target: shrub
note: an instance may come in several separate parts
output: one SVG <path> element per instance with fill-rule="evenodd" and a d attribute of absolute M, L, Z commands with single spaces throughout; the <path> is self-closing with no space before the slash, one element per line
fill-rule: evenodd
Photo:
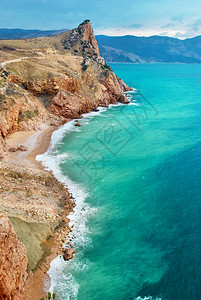
<path fill-rule="evenodd" d="M 86 19 L 86 20 L 82 22 L 79 26 L 81 26 L 86 24 L 91 21 L 88 19 Z"/>
<path fill-rule="evenodd" d="M 51 300 L 51 294 L 52 293 L 48 292 L 48 299 Z"/>
<path fill-rule="evenodd" d="M 19 123 L 23 121 L 28 121 L 28 120 L 33 118 L 37 116 L 39 112 L 38 113 L 38 109 L 33 110 L 35 111 L 28 110 L 24 112 L 20 111 L 19 113 L 18 120 Z"/>
<path fill-rule="evenodd" d="M 83 65 L 82 67 L 82 71 L 86 71 L 88 67 L 87 65 Z"/>
<path fill-rule="evenodd" d="M 112 71 L 111 67 L 106 63 L 105 62 L 104 68 L 110 71 Z"/>
<path fill-rule="evenodd" d="M 34 111 L 27 110 L 25 113 L 25 117 L 28 119 L 32 119 L 35 115 Z"/>

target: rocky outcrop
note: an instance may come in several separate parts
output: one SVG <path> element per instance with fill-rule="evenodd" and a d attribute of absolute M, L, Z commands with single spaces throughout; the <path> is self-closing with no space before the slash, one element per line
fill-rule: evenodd
<path fill-rule="evenodd" d="M 76 251 L 72 248 L 68 248 L 70 249 L 63 249 L 62 254 L 64 260 L 67 261 L 73 259 L 73 255 L 75 252 Z"/>
<path fill-rule="evenodd" d="M 128 103 L 127 99 L 124 95 L 124 91 L 130 89 L 124 82 L 115 75 L 103 58 L 99 56 L 99 50 L 90 21 L 86 20 L 76 28 L 60 35 L 60 40 L 58 43 L 58 37 L 54 44 L 55 49 L 61 47 L 65 48 L 54 56 L 51 54 L 46 54 L 45 58 L 35 57 L 29 60 L 28 58 L 18 59 L 13 63 L 6 64 L 0 75 L 0 157 L 5 149 L 5 143 L 3 140 L 10 133 L 20 130 L 38 130 L 51 123 L 50 118 L 54 115 L 65 118 L 78 118 L 81 114 L 86 113 L 100 106 L 107 106 L 111 103 L 118 103 L 116 102 Z"/>
<path fill-rule="evenodd" d="M 0 216 L 0 221 L 0 300 L 6 299 L 9 300 L 18 300 L 22 299 L 22 295 L 23 295 L 28 274 L 26 272 L 28 260 L 27 260 L 25 247 L 18 239 L 8 218 Z"/>
<path fill-rule="evenodd" d="M 124 92 L 129 91 L 133 90 L 131 89 L 133 88 L 131 88 L 127 85 L 125 83 L 122 79 L 117 76 L 116 77 L 121 88 Z"/>
<path fill-rule="evenodd" d="M 5 80 L 3 88 L 0 88 L 0 99 L 3 94 L 3 98 L 0 102 L 0 156 L 2 156 L 4 151 L 9 149 L 6 145 L 5 138 L 11 133 L 22 130 L 22 131 L 39 130 L 43 128 L 45 124 L 49 124 L 49 113 L 39 99 L 33 96 L 33 94 L 25 90 L 16 84 L 9 82 Z"/>
<path fill-rule="evenodd" d="M 55 95 L 61 90 L 70 91 L 68 92 L 74 93 L 78 91 L 79 89 L 79 84 L 78 80 L 75 79 L 68 75 L 64 73 L 63 73 L 59 75 L 61 76 L 55 76 L 51 78 L 44 78 L 39 80 L 31 81 L 27 81 L 24 83 L 26 88 L 35 95 L 41 95 L 46 94 L 51 95 Z"/>
<path fill-rule="evenodd" d="M 98 45 L 96 39 L 94 35 L 93 29 L 90 21 L 88 20 L 86 20 L 78 26 L 78 31 L 80 31 L 82 36 L 81 42 L 82 40 L 84 44 L 88 45 L 87 50 L 89 53 L 87 53 L 89 57 L 90 53 L 91 55 L 99 56 L 99 50 Z"/>
<path fill-rule="evenodd" d="M 52 235 L 52 234 L 58 226 L 62 225 L 64 221 L 63 213 L 67 214 L 74 208 L 68 192 L 64 185 L 57 181 L 53 175 L 46 171 L 20 166 L 13 166 L 7 163 L 0 163 L 0 180 L 1 184 L 0 189 L 1 193 L 0 202 L 0 214 L 8 216 L 19 239 L 25 246 L 28 260 L 28 271 L 34 271 L 47 254 L 48 251 L 44 244 L 47 238 Z"/>
<path fill-rule="evenodd" d="M 79 55 L 85 57 L 91 57 L 95 58 L 99 56 L 99 50 L 97 42 L 95 38 L 92 26 L 90 20 L 86 20 L 77 27 L 79 28 L 76 28 L 64 34 L 62 34 L 62 38 L 61 42 L 64 47 L 66 50 L 70 50 L 74 55 Z"/>

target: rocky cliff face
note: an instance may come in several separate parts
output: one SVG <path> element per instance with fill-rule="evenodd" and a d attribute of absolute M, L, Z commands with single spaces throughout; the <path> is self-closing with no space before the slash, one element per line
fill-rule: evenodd
<path fill-rule="evenodd" d="M 27 278 L 28 275 L 26 271 L 27 267 L 27 260 L 25 248 L 21 242 L 20 243 L 18 239 L 8 218 L 6 217 L 0 217 L 0 300 L 6 299 L 11 300 L 18 300 L 22 299 L 22 295 L 24 291 Z"/>
<path fill-rule="evenodd" d="M 85 57 L 91 57 L 95 58 L 99 56 L 99 50 L 97 42 L 95 38 L 92 26 L 90 20 L 86 20 L 78 26 L 78 28 L 72 30 L 62 35 L 63 37 L 61 41 L 64 48 L 71 51 L 71 53 Z"/>

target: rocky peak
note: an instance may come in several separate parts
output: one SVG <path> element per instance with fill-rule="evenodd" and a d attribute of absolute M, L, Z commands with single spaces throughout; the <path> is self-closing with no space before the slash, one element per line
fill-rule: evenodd
<path fill-rule="evenodd" d="M 78 29 L 81 33 L 83 35 L 82 40 L 83 44 L 89 45 L 89 49 L 90 47 L 98 57 L 99 55 L 99 50 L 98 46 L 94 33 L 90 20 L 86 20 L 78 26 Z"/>
<path fill-rule="evenodd" d="M 83 21 L 78 27 L 64 34 L 64 38 L 60 41 L 64 47 L 64 49 L 69 50 L 75 55 L 79 55 L 84 57 L 88 57 L 95 58 L 99 57 L 99 50 L 98 46 L 93 30 L 91 22 L 88 20 Z"/>

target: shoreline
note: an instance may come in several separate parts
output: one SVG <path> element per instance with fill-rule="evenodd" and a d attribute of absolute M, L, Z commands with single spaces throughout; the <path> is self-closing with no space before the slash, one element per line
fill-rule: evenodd
<path fill-rule="evenodd" d="M 41 131 L 23 132 L 17 132 L 13 134 L 8 137 L 8 141 L 10 141 L 10 146 L 14 146 L 19 145 L 18 141 L 20 140 L 21 144 L 26 146 L 30 146 L 29 150 L 25 152 L 15 153 L 9 153 L 7 158 L 7 162 L 13 162 L 18 165 L 27 166 L 31 168 L 40 169 L 44 170 L 51 173 L 59 182 L 63 182 L 57 178 L 52 170 L 48 170 L 42 162 L 36 160 L 36 156 L 46 153 L 51 144 L 52 135 L 56 130 L 60 129 L 63 125 L 59 126 L 50 126 Z M 48 290 L 50 287 L 50 281 L 51 279 L 47 273 L 50 268 L 50 265 L 53 260 L 62 253 L 62 247 L 65 242 L 66 238 L 71 230 L 69 230 L 69 225 L 70 221 L 67 215 L 67 222 L 66 227 L 61 227 L 53 232 L 50 238 L 44 243 L 48 248 L 50 252 L 44 259 L 44 260 L 34 273 L 31 272 L 28 278 L 25 291 L 23 298 L 25 300 L 34 300 L 39 299 L 42 297 L 46 297 L 47 293 L 44 289 Z M 99 114 L 103 111 L 101 110 L 97 112 L 90 112 L 87 114 Z M 74 120 L 73 119 L 67 121 L 64 126 L 69 123 L 69 122 Z M 70 192 L 68 185 L 66 185 L 67 192 Z M 83 113 L 83 117 L 87 116 Z M 74 204 L 72 200 L 70 201 Z M 65 214 L 65 208 L 64 211 Z"/>
<path fill-rule="evenodd" d="M 44 260 L 37 270 L 33 274 L 29 280 L 27 281 L 25 293 L 23 298 L 26 300 L 30 300 L 39 299 L 47 294 L 44 289 L 44 285 L 49 283 L 50 279 L 47 273 L 50 266 L 51 261 L 57 256 L 61 246 L 57 244 L 58 240 L 58 234 L 56 229 L 49 241 L 46 241 L 46 245 L 50 251 L 50 255 L 44 258 Z M 50 145 L 52 133 L 59 128 L 57 127 L 50 127 L 45 130 L 39 134 L 36 145 L 25 158 L 27 160 L 37 168 L 40 169 L 44 169 L 43 164 L 36 160 L 36 156 L 45 153 L 48 149 Z M 45 171 L 49 172 L 48 170 Z"/>
<path fill-rule="evenodd" d="M 26 295 L 25 300 L 34 300 L 39 299 L 46 296 L 48 294 L 44 290 L 44 285 L 48 290 L 50 287 L 50 276 L 46 273 L 50 268 L 50 264 L 55 258 L 61 254 L 61 247 L 65 242 L 64 240 L 61 246 L 58 246 L 56 245 L 58 241 L 57 230 L 53 236 L 49 244 L 51 251 L 50 256 L 46 257 L 45 261 L 38 270 L 34 273 L 34 277 L 28 284 L 25 295 Z M 46 137 L 48 143 L 48 147 L 46 147 L 45 151 L 38 151 L 40 147 L 39 146 L 31 152 L 28 158 L 48 172 L 51 172 L 56 179 L 64 184 L 69 192 L 73 194 L 73 198 L 77 199 L 78 201 L 77 205 L 75 206 L 75 210 L 73 210 L 73 219 L 77 218 L 76 206 L 79 210 L 80 205 L 83 205 L 82 201 L 84 200 L 83 195 L 81 196 L 82 200 L 80 204 L 79 202 L 80 195 L 78 193 L 77 198 L 74 194 L 72 190 L 72 184 L 71 180 L 68 182 L 62 180 L 62 179 L 55 175 L 53 170 L 48 170 L 43 163 L 36 160 L 36 156 L 45 153 L 48 149 L 50 145 L 52 134 L 57 130 L 68 124 L 70 131 L 75 126 L 70 122 L 74 120 L 73 118 L 64 124 L 65 125 L 58 126 L 48 135 Z M 93 115 L 98 115 L 104 111 L 108 108 L 115 106 L 121 105 L 121 102 L 116 104 L 111 104 L 107 107 L 98 107 L 99 110 L 96 112 L 92 111 L 88 113 L 82 115 L 83 118 L 87 117 L 95 116 Z M 76 224 L 75 220 L 72 220 L 73 225 L 69 223 L 71 223 L 71 218 L 68 218 L 68 223 L 74 231 Z M 64 239 L 68 240 L 70 231 L 64 233 Z M 64 128 L 64 131 L 69 130 L 66 128 Z M 62 134 L 63 136 L 63 131 Z"/>
<path fill-rule="evenodd" d="M 46 169 L 45 169 L 42 163 L 36 160 L 36 156 L 45 153 L 48 149 L 50 145 L 51 141 L 52 133 L 62 126 L 50 126 L 41 131 L 30 131 L 26 132 L 22 131 L 13 133 L 7 137 L 7 142 L 10 147 L 15 147 L 20 144 L 20 145 L 29 146 L 28 151 L 20 152 L 8 152 L 5 159 L 5 163 L 12 163 L 19 166 L 19 165 L 41 170 L 45 170 L 47 172 L 52 172 Z M 47 273 L 50 267 L 50 263 L 61 253 L 61 249 L 63 244 L 63 238 L 70 232 L 63 227 L 60 227 L 54 231 L 52 235 L 44 244 L 45 244 L 51 253 L 46 256 L 41 264 L 33 273 L 31 272 L 28 278 L 23 299 L 28 300 L 34 300 L 39 299 L 46 296 L 47 294 L 44 289 L 45 285 L 50 287 L 50 278 Z"/>

